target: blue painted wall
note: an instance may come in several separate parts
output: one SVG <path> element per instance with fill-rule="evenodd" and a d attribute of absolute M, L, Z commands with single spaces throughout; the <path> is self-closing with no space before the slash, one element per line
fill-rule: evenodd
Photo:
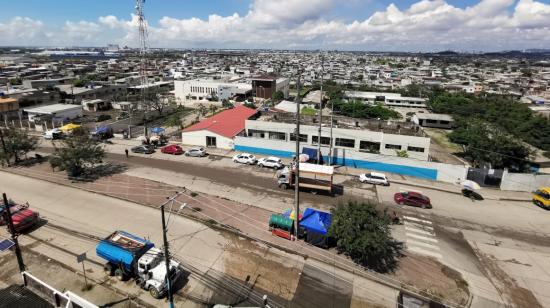
<path fill-rule="evenodd" d="M 403 165 L 376 162 L 364 160 L 358 160 L 339 157 L 333 157 L 332 162 L 337 165 L 342 165 L 355 168 L 359 168 L 399 174 L 433 180 L 437 180 L 438 171 L 435 169 L 416 167 Z M 265 155 L 270 155 L 287 158 L 291 158 L 294 154 L 294 152 L 269 149 L 263 148 L 235 145 L 235 150 L 238 151 L 247 152 Z M 328 156 L 323 156 L 326 162 L 328 160 Z"/>

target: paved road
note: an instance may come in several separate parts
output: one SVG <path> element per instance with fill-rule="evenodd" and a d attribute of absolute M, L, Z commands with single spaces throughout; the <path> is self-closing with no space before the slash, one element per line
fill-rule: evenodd
<path fill-rule="evenodd" d="M 394 298 L 393 290 L 371 284 L 371 288 L 359 287 L 355 291 L 350 283 L 338 283 L 341 287 L 333 290 L 332 283 L 341 281 L 340 276 L 349 274 L 332 267 L 328 270 L 320 267 L 306 271 L 306 278 L 300 276 L 304 265 L 310 262 L 300 257 L 263 246 L 255 244 L 237 237 L 215 231 L 203 225 L 173 214 L 169 219 L 169 239 L 172 253 L 190 265 L 227 285 L 235 285 L 239 281 L 249 280 L 249 285 L 254 285 L 255 295 L 268 293 L 275 303 L 284 305 L 294 299 L 295 291 L 299 290 L 302 302 L 318 297 L 318 292 L 329 294 L 338 299 L 337 303 L 349 303 L 352 294 L 367 299 L 391 303 Z M 33 209 L 39 210 L 42 218 L 49 223 L 99 237 L 104 237 L 114 230 L 124 230 L 147 238 L 156 243 L 161 243 L 160 215 L 158 210 L 105 196 L 8 173 L 3 173 L 0 179 L 0 187 L 15 201 L 28 201 Z M 95 243 L 84 241 L 51 229 L 46 225 L 35 230 L 29 235 L 52 246 L 39 251 L 55 259 L 59 258 L 59 252 L 54 252 L 54 246 L 63 251 L 72 252 L 68 260 L 60 257 L 65 264 L 74 264 L 74 255 L 86 251 L 91 261 L 101 265 L 102 260 L 94 254 Z M 203 282 L 196 279 L 184 286 L 185 291 L 204 296 L 211 301 L 230 303 L 256 304 L 245 299 L 249 293 L 220 295 L 220 286 L 213 286 L 207 280 L 208 289 Z M 386 294 L 383 298 L 374 298 L 371 294 L 372 290 Z M 94 268 L 94 274 L 98 280 L 104 279 L 99 268 Z M 354 279 L 362 284 L 366 284 L 365 279 L 358 277 Z M 321 277 L 323 278 L 310 286 L 311 280 Z M 131 284 L 123 284 L 123 288 L 134 288 Z M 323 286 L 324 282 L 332 282 L 327 286 Z M 213 288 L 219 291 L 204 291 Z M 23 237 L 23 241 L 28 241 L 28 237 Z"/>

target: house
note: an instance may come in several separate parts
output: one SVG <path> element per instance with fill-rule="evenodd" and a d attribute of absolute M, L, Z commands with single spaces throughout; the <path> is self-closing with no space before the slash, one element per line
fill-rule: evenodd
<path fill-rule="evenodd" d="M 17 99 L 11 98 L 1 98 L 0 96 L 0 114 L 9 115 L 7 116 L 13 115 L 18 113 L 19 109 L 19 104 Z"/>
<path fill-rule="evenodd" d="M 44 120 L 51 121 L 56 123 L 60 123 L 67 122 L 73 119 L 83 116 L 82 106 L 78 105 L 62 104 L 51 104 L 53 105 L 40 106 L 40 107 L 24 109 L 23 111 L 27 113 L 29 121 L 36 123 L 37 120 Z"/>
<path fill-rule="evenodd" d="M 244 106 L 245 105 L 240 105 L 235 108 L 226 110 L 187 128 L 182 131 L 182 143 L 192 145 L 212 147 L 215 147 L 223 149 L 233 149 L 233 138 L 245 129 L 245 121 L 255 115 L 257 111 Z"/>
<path fill-rule="evenodd" d="M 448 129 L 452 129 L 454 126 L 454 121 L 452 117 L 448 115 L 444 114 L 421 113 L 417 113 L 413 115 L 412 120 L 414 123 L 423 127 L 428 127 Z"/>
<path fill-rule="evenodd" d="M 107 110 L 111 107 L 110 103 L 100 99 L 95 99 L 91 100 L 83 100 L 81 103 L 84 110 L 96 112 L 100 110 Z"/>

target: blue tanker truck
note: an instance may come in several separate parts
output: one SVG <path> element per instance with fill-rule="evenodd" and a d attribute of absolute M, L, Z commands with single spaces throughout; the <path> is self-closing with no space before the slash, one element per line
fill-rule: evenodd
<path fill-rule="evenodd" d="M 104 265 L 104 269 L 107 274 L 111 276 L 115 276 L 122 281 L 133 278 L 138 286 L 145 290 L 149 291 L 154 298 L 160 298 L 164 296 L 167 290 L 166 277 L 166 267 L 164 259 L 164 255 L 161 250 L 155 247 L 153 243 L 144 239 L 123 231 L 116 231 L 96 245 L 96 254 L 107 261 Z M 170 278 L 172 285 L 176 281 L 181 273 L 180 264 L 172 260 L 170 262 Z"/>

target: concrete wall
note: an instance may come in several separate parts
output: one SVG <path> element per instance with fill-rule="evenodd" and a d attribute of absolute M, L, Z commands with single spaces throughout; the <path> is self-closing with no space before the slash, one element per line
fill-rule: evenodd
<path fill-rule="evenodd" d="M 505 169 L 502 179 L 500 188 L 501 190 L 530 192 L 538 189 L 541 187 L 550 187 L 550 174 L 537 175 L 533 174 L 515 173 L 510 173 Z"/>
<path fill-rule="evenodd" d="M 201 146 L 206 147 L 206 137 L 208 136 L 212 137 L 216 137 L 216 147 L 222 149 L 226 149 L 230 150 L 233 149 L 233 140 L 224 136 L 222 136 L 207 130 L 199 130 L 201 131 L 182 132 L 182 144 L 191 145 Z"/>
<path fill-rule="evenodd" d="M 427 179 L 453 183 L 466 178 L 468 167 L 461 165 L 454 165 L 423 161 L 421 160 L 360 152 L 352 149 L 333 148 L 332 159 L 334 164 L 343 165 L 354 168 L 369 169 L 378 171 L 387 172 Z M 235 143 L 234 149 L 238 151 L 283 157 L 293 157 L 295 149 L 295 142 L 290 142 L 257 138 L 239 137 L 235 137 L 234 141 Z M 329 147 L 322 147 L 321 151 L 325 161 L 328 161 Z M 317 147 L 306 144 L 301 144 L 301 152 L 303 147 L 315 148 Z"/>

